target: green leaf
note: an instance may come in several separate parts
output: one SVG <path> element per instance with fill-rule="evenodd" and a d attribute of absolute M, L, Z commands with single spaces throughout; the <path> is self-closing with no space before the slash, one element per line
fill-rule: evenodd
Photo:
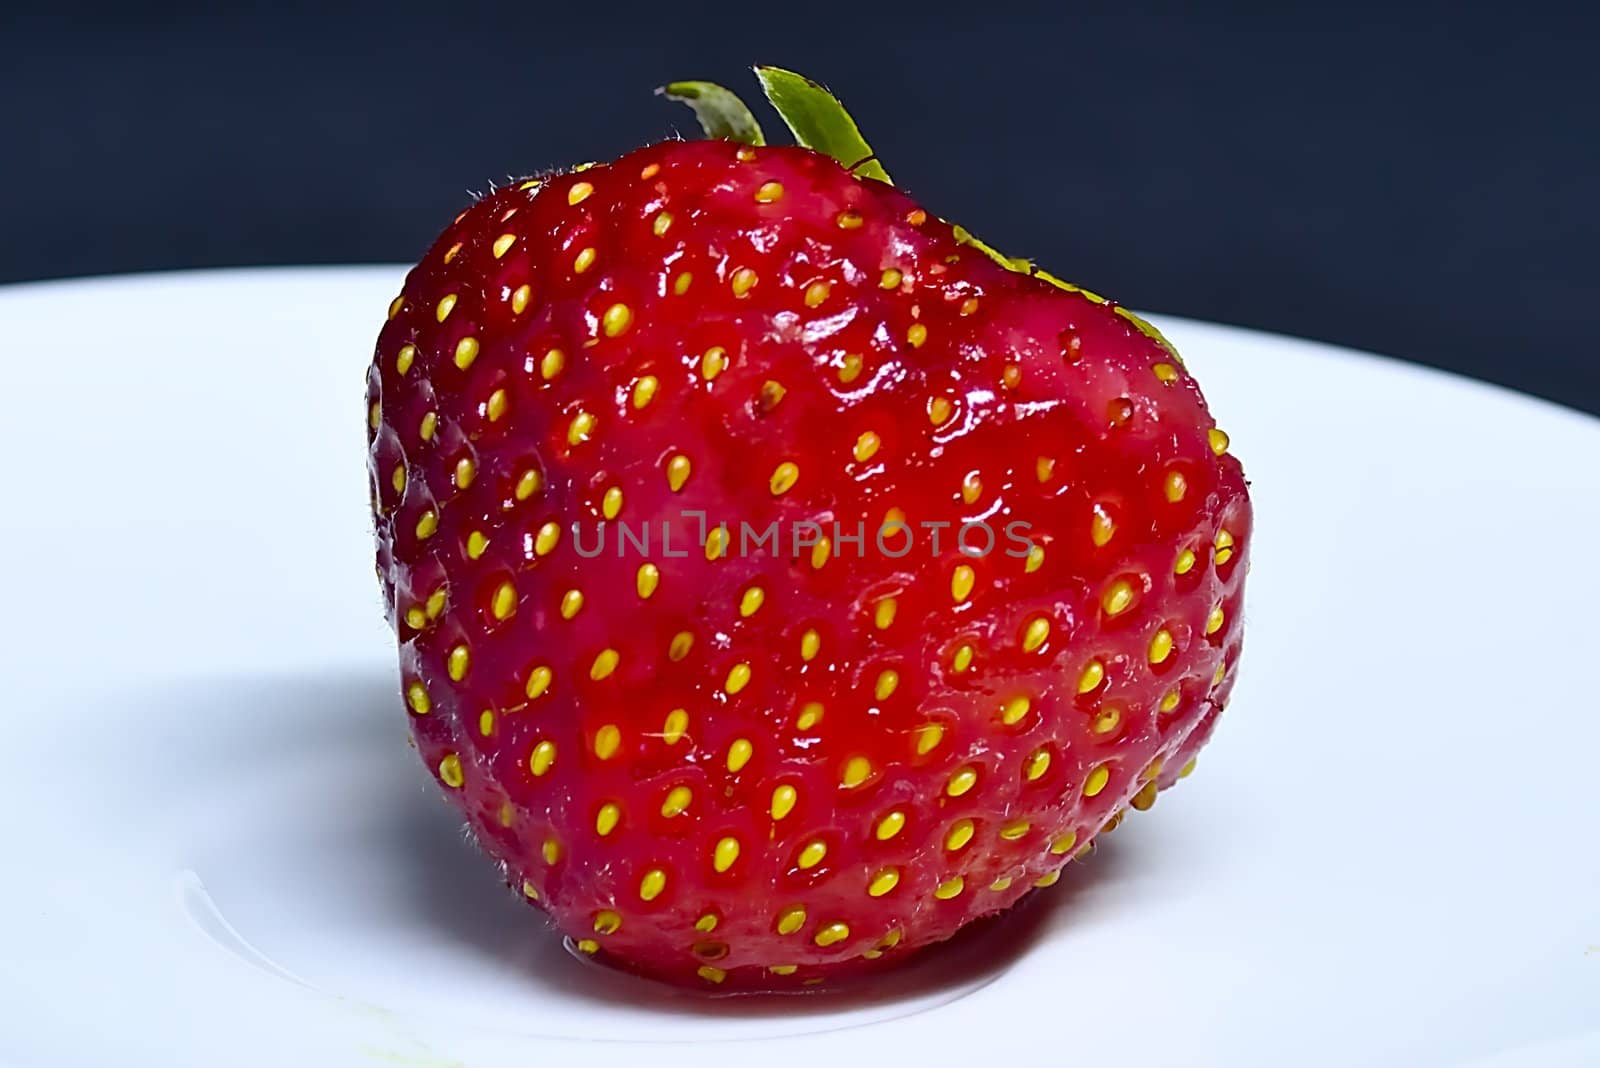
<path fill-rule="evenodd" d="M 761 127 L 747 105 L 733 92 L 717 84 L 701 81 L 681 81 L 657 89 L 657 94 L 688 105 L 694 112 L 707 137 L 727 140 L 754 146 L 765 145 L 765 139 Z"/>
<path fill-rule="evenodd" d="M 797 73 L 772 66 L 757 66 L 755 71 L 769 101 L 782 117 L 800 145 L 826 154 L 857 175 L 892 184 L 889 176 L 861 134 L 859 128 L 840 102 L 823 86 Z"/>

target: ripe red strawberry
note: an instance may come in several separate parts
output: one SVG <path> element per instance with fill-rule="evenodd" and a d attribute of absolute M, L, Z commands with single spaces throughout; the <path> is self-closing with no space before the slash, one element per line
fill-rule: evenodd
<path fill-rule="evenodd" d="M 1187 770 L 1232 688 L 1251 515 L 1244 479 L 1193 378 L 1155 332 L 1107 301 L 1006 265 L 895 188 L 810 149 L 711 142 L 653 144 L 610 163 L 499 189 L 458 216 L 407 279 L 380 335 L 368 381 L 378 566 L 399 638 L 403 685 L 418 749 L 511 880 L 581 947 L 661 978 L 704 985 L 798 985 L 903 956 L 1046 885 L 1129 805 L 1142 809 Z M 830 98 L 779 98 L 803 135 L 838 117 Z"/>

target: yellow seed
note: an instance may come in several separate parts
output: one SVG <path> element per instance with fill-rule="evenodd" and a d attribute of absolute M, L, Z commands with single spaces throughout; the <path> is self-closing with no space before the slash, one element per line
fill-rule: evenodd
<path fill-rule="evenodd" d="M 1103 790 L 1109 781 L 1110 775 L 1109 771 L 1105 766 L 1100 766 L 1091 771 L 1083 786 L 1083 794 L 1088 797 L 1096 796 Z"/>
<path fill-rule="evenodd" d="M 454 483 L 458 489 L 464 490 L 470 486 L 475 479 L 476 473 L 476 465 L 470 457 L 462 457 L 456 464 L 454 475 Z"/>
<path fill-rule="evenodd" d="M 768 181 L 760 186 L 755 193 L 755 200 L 760 203 L 770 203 L 780 199 L 783 195 L 784 189 L 781 183 L 774 181 Z"/>
<path fill-rule="evenodd" d="M 1197 763 L 1197 758 L 1191 758 L 1180 770 L 1178 777 L 1180 779 L 1186 778 L 1191 775 L 1195 768 Z"/>
<path fill-rule="evenodd" d="M 553 741 L 543 740 L 534 746 L 530 759 L 530 769 L 535 777 L 541 777 L 548 773 L 556 758 L 556 747 Z"/>
<path fill-rule="evenodd" d="M 435 313 L 437 322 L 442 323 L 446 320 L 455 306 L 458 299 L 455 294 L 448 294 L 438 302 Z"/>
<path fill-rule="evenodd" d="M 898 835 L 905 825 L 906 818 L 903 812 L 899 810 L 893 810 L 884 816 L 876 825 L 874 833 L 876 838 L 881 841 L 886 841 Z"/>
<path fill-rule="evenodd" d="M 1115 731 L 1119 725 L 1121 713 L 1118 708 L 1111 706 L 1103 709 L 1096 715 L 1091 724 L 1093 732 L 1099 735 L 1109 734 Z"/>
<path fill-rule="evenodd" d="M 863 368 L 863 361 L 860 355 L 848 354 L 843 359 L 837 373 L 839 381 L 843 384 L 850 384 L 858 378 Z"/>
<path fill-rule="evenodd" d="M 967 793 L 976 785 L 978 778 L 978 771 L 973 767 L 969 765 L 961 768 L 951 775 L 946 785 L 945 792 L 952 797 L 958 797 Z"/>
<path fill-rule="evenodd" d="M 429 441 L 434 437 L 438 423 L 437 413 L 430 411 L 425 414 L 421 421 L 419 428 L 419 434 L 422 440 Z"/>
<path fill-rule="evenodd" d="M 1051 755 L 1048 749 L 1041 748 L 1029 756 L 1025 769 L 1026 778 L 1030 781 L 1037 781 L 1047 772 L 1051 762 Z"/>
<path fill-rule="evenodd" d="M 1217 428 L 1212 428 L 1207 431 L 1208 442 L 1214 454 L 1220 456 L 1227 452 L 1230 445 L 1230 438 L 1225 432 Z"/>
<path fill-rule="evenodd" d="M 802 731 L 810 730 L 820 723 L 824 714 L 824 706 L 819 702 L 809 702 L 803 706 L 796 720 L 796 728 Z"/>
<path fill-rule="evenodd" d="M 1212 686 L 1220 684 L 1226 673 L 1226 663 L 1218 663 L 1212 679 Z"/>
<path fill-rule="evenodd" d="M 1158 795 L 1158 785 L 1154 782 L 1147 782 L 1130 800 L 1129 804 L 1137 811 L 1147 811 L 1154 805 Z"/>
<path fill-rule="evenodd" d="M 396 358 L 396 369 L 399 374 L 403 375 L 407 373 L 414 362 L 417 350 L 413 344 L 405 344 L 398 352 Z"/>
<path fill-rule="evenodd" d="M 1009 363 L 1004 366 L 1002 373 L 1002 385 L 1008 389 L 1014 389 L 1021 383 L 1022 373 L 1020 366 L 1014 363 Z"/>
<path fill-rule="evenodd" d="M 801 655 L 803 660 L 808 662 L 814 659 L 820 650 L 820 634 L 814 629 L 808 629 L 803 634 L 801 640 Z"/>
<path fill-rule="evenodd" d="M 695 929 L 702 933 L 710 933 L 714 931 L 720 922 L 719 916 L 714 912 L 708 912 L 699 917 L 695 924 Z"/>
<path fill-rule="evenodd" d="M 798 969 L 797 965 L 789 964 L 791 965 L 772 965 L 768 967 L 768 971 L 774 975 L 785 976 L 793 975 Z"/>
<path fill-rule="evenodd" d="M 540 896 L 538 891 L 531 881 L 525 879 L 522 885 L 522 892 L 531 900 L 539 900 Z"/>
<path fill-rule="evenodd" d="M 427 617 L 423 609 L 417 606 L 413 606 L 406 611 L 405 618 L 406 624 L 412 628 L 419 630 L 424 628 L 428 622 Z"/>
<path fill-rule="evenodd" d="M 850 928 L 842 922 L 835 922 L 820 928 L 814 935 L 814 942 L 821 947 L 826 947 L 845 940 L 850 936 Z"/>
<path fill-rule="evenodd" d="M 864 218 L 860 213 L 853 210 L 848 210 L 839 214 L 836 219 L 836 223 L 840 228 L 849 230 L 859 228 L 864 224 Z"/>
<path fill-rule="evenodd" d="M 602 329 L 606 337 L 613 338 L 625 333 L 632 325 L 634 316 L 628 305 L 621 303 L 614 303 L 607 308 L 602 316 Z"/>
<path fill-rule="evenodd" d="M 1172 690 L 1165 694 L 1161 699 L 1158 707 L 1162 713 L 1169 713 L 1175 710 L 1181 702 L 1181 693 L 1177 690 Z"/>
<path fill-rule="evenodd" d="M 619 806 L 613 803 L 605 803 L 597 812 L 595 824 L 597 834 L 602 837 L 606 837 L 613 832 L 620 822 L 621 814 Z"/>
<path fill-rule="evenodd" d="M 1131 608 L 1134 598 L 1134 592 L 1131 584 L 1126 580 L 1118 579 L 1109 586 L 1102 597 L 1102 609 L 1109 616 L 1119 615 Z"/>
<path fill-rule="evenodd" d="M 1019 695 L 1008 700 L 1002 705 L 1002 722 L 1007 725 L 1014 725 L 1022 720 L 1028 713 L 1031 707 L 1030 699 L 1026 696 Z"/>
<path fill-rule="evenodd" d="M 962 603 L 966 601 L 972 592 L 975 582 L 975 573 L 972 567 L 962 563 L 954 569 L 951 582 L 951 593 L 953 600 L 957 603 Z"/>
<path fill-rule="evenodd" d="M 774 820 L 781 820 L 787 817 L 793 810 L 797 802 L 797 791 L 792 785 L 781 785 L 773 791 L 770 806 L 770 814 Z"/>
<path fill-rule="evenodd" d="M 1169 383 L 1178 379 L 1178 371 L 1171 363 L 1161 362 L 1153 365 L 1152 370 L 1155 376 L 1164 383 Z"/>
<path fill-rule="evenodd" d="M 1164 662 L 1172 653 L 1174 646 L 1174 640 L 1172 634 L 1166 628 L 1162 628 L 1152 637 L 1147 656 L 1149 663 L 1153 665 L 1158 665 Z"/>
<path fill-rule="evenodd" d="M 480 350 L 480 345 L 476 338 L 470 336 L 461 339 L 457 344 L 454 351 L 454 363 L 459 369 L 464 370 L 468 369 L 476 359 Z"/>
<path fill-rule="evenodd" d="M 1115 532 L 1115 522 L 1105 510 L 1104 506 L 1097 504 L 1094 508 L 1091 520 L 1091 541 L 1098 547 L 1103 547 L 1111 540 Z"/>
<path fill-rule="evenodd" d="M 943 397 L 935 397 L 930 399 L 928 406 L 928 412 L 931 423 L 935 426 L 941 426 L 950 419 L 953 409 L 951 402 Z"/>
<path fill-rule="evenodd" d="M 370 430 L 377 430 L 381 423 L 381 405 L 374 401 L 369 407 L 369 414 L 368 421 Z"/>
<path fill-rule="evenodd" d="M 599 943 L 592 939 L 585 938 L 577 940 L 574 944 L 579 951 L 587 955 L 592 955 L 598 952 L 599 948 Z"/>
<path fill-rule="evenodd" d="M 963 644 L 957 648 L 952 660 L 952 666 L 955 673 L 962 674 L 970 669 L 975 655 L 975 649 L 969 644 Z"/>
<path fill-rule="evenodd" d="M 1163 482 L 1164 494 L 1168 502 L 1177 503 L 1183 499 L 1187 491 L 1187 479 L 1181 472 L 1174 470 L 1167 473 Z"/>
<path fill-rule="evenodd" d="M 519 315 L 525 311 L 531 299 L 531 287 L 524 283 L 513 292 L 511 300 L 513 315 Z"/>
<path fill-rule="evenodd" d="M 854 458 L 859 462 L 867 462 L 877 452 L 881 444 L 881 440 L 877 434 L 869 430 L 859 435 L 853 450 Z"/>
<path fill-rule="evenodd" d="M 1225 612 L 1220 604 L 1212 609 L 1208 616 L 1205 626 L 1205 634 L 1211 635 L 1217 632 L 1222 626 L 1225 621 Z"/>
<path fill-rule="evenodd" d="M 560 348 L 553 348 L 545 352 L 540 361 L 540 373 L 542 378 L 548 381 L 554 379 L 565 368 L 565 354 Z"/>
<path fill-rule="evenodd" d="M 514 497 L 518 502 L 527 500 L 542 488 L 542 476 L 537 470 L 529 469 L 520 475 L 514 489 Z"/>
<path fill-rule="evenodd" d="M 470 663 L 470 653 L 466 645 L 458 645 L 450 650 L 447 659 L 447 671 L 452 681 L 460 682 L 466 676 Z"/>
<path fill-rule="evenodd" d="M 617 650 L 610 648 L 605 648 L 597 655 L 591 665 L 590 672 L 590 678 L 595 681 L 603 680 L 613 674 L 620 660 Z"/>
<path fill-rule="evenodd" d="M 733 274 L 729 283 L 734 296 L 742 298 L 756 285 L 758 278 L 756 272 L 749 268 L 739 268 Z"/>
<path fill-rule="evenodd" d="M 1077 685 L 1077 693 L 1086 694 L 1096 689 L 1105 678 L 1105 670 L 1104 665 L 1099 659 L 1094 659 L 1087 664 L 1080 675 Z"/>
<path fill-rule="evenodd" d="M 894 268 L 890 268 L 883 271 L 881 275 L 879 284 L 881 289 L 888 290 L 892 290 L 899 287 L 903 278 L 902 272 Z"/>
<path fill-rule="evenodd" d="M 490 396 L 486 405 L 486 413 L 490 422 L 497 422 L 505 413 L 509 404 L 508 395 L 504 389 L 496 389 Z"/>
<path fill-rule="evenodd" d="M 588 197 L 593 191 L 593 185 L 586 181 L 578 181 L 568 189 L 568 199 L 569 205 L 576 205 Z"/>
<path fill-rule="evenodd" d="M 659 585 L 660 577 L 659 569 L 652 563 L 644 563 L 638 569 L 636 575 L 636 590 L 640 599 L 648 599 L 655 592 Z"/>
<path fill-rule="evenodd" d="M 961 494 L 963 501 L 969 504 L 974 503 L 982 493 L 982 482 L 980 476 L 975 472 L 969 472 L 963 480 Z"/>
<path fill-rule="evenodd" d="M 1044 617 L 1036 617 L 1028 623 L 1024 636 L 1023 643 L 1024 652 L 1034 652 L 1041 647 L 1049 636 L 1051 628 L 1049 620 Z"/>
<path fill-rule="evenodd" d="M 654 375 L 645 375 L 639 379 L 634 388 L 632 395 L 632 403 L 635 409 L 643 409 L 651 403 L 659 385 L 659 380 Z"/>
<path fill-rule="evenodd" d="M 516 238 L 514 234 L 510 233 L 504 233 L 497 238 L 493 244 L 492 249 L 494 258 L 498 259 L 503 257 L 515 242 Z"/>
<path fill-rule="evenodd" d="M 963 819 L 956 822 L 946 835 L 944 844 L 946 850 L 954 852 L 960 850 L 970 842 L 975 833 L 975 823 L 970 819 Z"/>
<path fill-rule="evenodd" d="M 402 493 L 407 483 L 406 467 L 402 464 L 395 467 L 391 476 L 391 484 L 394 490 L 397 494 Z"/>
<path fill-rule="evenodd" d="M 944 734 L 944 727 L 938 723 L 930 722 L 923 724 L 916 729 L 915 736 L 915 750 L 918 755 L 926 755 L 931 752 L 941 744 Z"/>
<path fill-rule="evenodd" d="M 469 559 L 479 559 L 488 546 L 488 539 L 479 531 L 474 531 L 469 534 L 466 545 L 466 549 Z"/>
<path fill-rule="evenodd" d="M 659 163 L 650 163 L 640 171 L 640 178 L 647 181 L 655 177 L 661 170 Z"/>
<path fill-rule="evenodd" d="M 780 911 L 776 920 L 776 929 L 778 933 L 786 935 L 795 933 L 803 926 L 806 918 L 806 912 L 803 906 L 795 905 L 787 907 Z"/>
<path fill-rule="evenodd" d="M 871 777 L 873 769 L 870 761 L 864 757 L 856 756 L 849 759 L 844 766 L 841 776 L 841 784 L 847 788 L 854 788 L 865 782 Z"/>
<path fill-rule="evenodd" d="M 999 831 L 999 838 L 1008 841 L 1018 840 L 1025 836 L 1031 828 L 1031 824 L 1028 820 L 1020 819 L 1009 822 L 1001 827 Z"/>
<path fill-rule="evenodd" d="M 607 935 L 614 933 L 621 927 L 622 919 L 619 914 L 611 910 L 603 910 L 595 914 L 593 928 L 596 933 Z"/>
<path fill-rule="evenodd" d="M 645 901 L 652 901 L 662 893 L 666 885 L 666 873 L 659 869 L 651 869 L 646 872 L 641 879 L 639 889 L 639 897 Z"/>
<path fill-rule="evenodd" d="M 730 744 L 726 759 L 726 766 L 730 772 L 737 772 L 741 770 L 747 765 L 753 754 L 753 745 L 748 739 L 740 738 L 735 740 Z"/>
<path fill-rule="evenodd" d="M 567 437 L 570 446 L 575 447 L 589 440 L 592 435 L 596 422 L 595 417 L 589 413 L 581 411 L 574 416 L 569 425 Z"/>
<path fill-rule="evenodd" d="M 794 462 L 784 461 L 774 470 L 769 481 L 770 491 L 775 496 L 783 495 L 793 488 L 799 477 L 799 468 Z"/>
<path fill-rule="evenodd" d="M 1037 571 L 1044 562 L 1044 546 L 1036 544 L 1033 548 L 1029 549 L 1027 562 L 1022 565 L 1023 572 L 1030 575 Z"/>
<path fill-rule="evenodd" d="M 538 666 L 531 671 L 525 687 L 525 693 L 529 700 L 535 700 L 544 694 L 548 689 L 553 679 L 553 673 L 548 666 Z"/>
<path fill-rule="evenodd" d="M 439 762 L 438 769 L 440 778 L 449 788 L 458 788 L 462 786 L 464 781 L 464 776 L 461 763 L 457 754 L 449 753 Z"/>
<path fill-rule="evenodd" d="M 671 226 L 674 218 L 672 214 L 663 210 L 656 215 L 652 223 L 652 230 L 656 237 L 663 236 Z"/>
<path fill-rule="evenodd" d="M 702 355 L 701 364 L 701 376 L 708 381 L 714 380 L 728 366 L 728 359 L 726 349 L 720 346 L 712 346 Z"/>
<path fill-rule="evenodd" d="M 694 642 L 694 635 L 688 631 L 680 631 L 675 634 L 669 643 L 668 656 L 674 662 L 681 662 L 692 649 Z"/>
<path fill-rule="evenodd" d="M 607 760 L 616 754 L 620 746 L 621 737 L 620 730 L 616 725 L 607 724 L 597 730 L 594 742 L 594 754 L 601 760 Z"/>
<path fill-rule="evenodd" d="M 940 900 L 950 900 L 960 895 L 964 889 L 964 878 L 958 874 L 942 882 L 937 886 L 933 895 Z"/>
<path fill-rule="evenodd" d="M 876 605 L 874 611 L 874 623 L 877 629 L 881 630 L 889 628 L 893 624 L 897 611 L 897 602 L 895 598 L 886 598 Z"/>
<path fill-rule="evenodd" d="M 572 620 L 582 608 L 584 603 L 584 597 L 581 591 L 576 589 L 570 589 L 564 594 L 560 605 L 560 614 L 564 620 Z"/>
<path fill-rule="evenodd" d="M 680 453 L 673 456 L 669 461 L 667 467 L 667 476 L 669 487 L 673 492 L 680 492 L 691 474 L 691 462 L 686 456 Z"/>
<path fill-rule="evenodd" d="M 675 295 L 682 295 L 687 292 L 692 283 L 693 277 L 690 272 L 681 272 L 676 276 L 673 286 L 673 291 Z"/>
<path fill-rule="evenodd" d="M 404 309 L 406 302 L 404 295 L 399 295 L 394 298 L 388 308 L 388 319 L 392 320 Z"/>
<path fill-rule="evenodd" d="M 745 590 L 741 597 L 739 608 L 740 617 L 748 618 L 760 609 L 764 602 L 765 594 L 760 586 L 751 586 Z"/>
<path fill-rule="evenodd" d="M 908 329 L 907 340 L 912 348 L 920 348 L 926 341 L 928 333 L 926 326 L 921 323 L 915 323 Z"/>
<path fill-rule="evenodd" d="M 804 846 L 800 852 L 797 859 L 798 866 L 802 869 L 809 869 L 814 867 L 823 860 L 827 853 L 826 845 L 820 841 L 814 840 Z"/>
<path fill-rule="evenodd" d="M 1008 876 L 1004 876 L 991 883 L 989 889 L 994 892 L 1003 892 L 1011 887 L 1013 880 Z"/>
<path fill-rule="evenodd" d="M 898 686 L 899 682 L 898 672 L 892 669 L 886 669 L 879 674 L 875 683 L 874 692 L 875 698 L 880 701 L 885 700 L 893 694 Z"/>
<path fill-rule="evenodd" d="M 732 837 L 724 837 L 717 842 L 713 854 L 713 865 L 715 870 L 720 873 L 727 872 L 736 861 L 740 853 L 740 843 Z"/>
<path fill-rule="evenodd" d="M 480 713 L 479 720 L 479 731 L 482 736 L 487 737 L 492 736 L 495 723 L 495 716 L 493 710 L 485 710 Z"/>
<path fill-rule="evenodd" d="M 750 681 L 752 672 L 749 664 L 741 662 L 734 665 L 729 671 L 724 686 L 725 691 L 731 695 L 739 693 L 746 687 Z"/>
<path fill-rule="evenodd" d="M 832 545 L 831 539 L 825 536 L 811 547 L 810 562 L 813 570 L 820 570 L 831 559 Z"/>
<path fill-rule="evenodd" d="M 692 791 L 686 786 L 678 785 L 669 791 L 660 808 L 660 812 L 663 817 L 670 818 L 676 817 L 686 811 L 692 800 Z"/>
<path fill-rule="evenodd" d="M 867 891 L 870 897 L 881 897 L 893 890 L 897 885 L 900 879 L 900 874 L 897 868 L 886 868 L 874 875 L 868 884 Z"/>
<path fill-rule="evenodd" d="M 1182 575 L 1188 573 L 1194 566 L 1196 562 L 1196 555 L 1192 550 L 1184 549 L 1178 554 L 1174 566 L 1175 574 Z"/>
<path fill-rule="evenodd" d="M 1215 564 L 1220 567 L 1232 556 L 1233 552 L 1234 539 L 1230 532 L 1225 529 L 1219 529 L 1214 542 L 1215 551 L 1214 556 Z"/>
<path fill-rule="evenodd" d="M 1055 457 L 1039 457 L 1036 461 L 1035 469 L 1036 479 L 1041 483 L 1049 481 L 1053 475 L 1056 464 Z"/>
<path fill-rule="evenodd" d="M 551 521 L 542 525 L 536 536 L 535 545 L 535 551 L 538 556 L 546 556 L 554 550 L 559 540 L 560 528 L 555 522 Z"/>
<path fill-rule="evenodd" d="M 1056 884 L 1059 880 L 1062 872 L 1058 869 L 1042 876 L 1035 880 L 1033 885 L 1038 888 L 1047 888 Z"/>
<path fill-rule="evenodd" d="M 416 524 L 415 531 L 416 536 L 420 541 L 432 537 L 438 530 L 438 514 L 430 508 L 420 516 Z"/>
<path fill-rule="evenodd" d="M 816 308 L 826 301 L 831 291 L 831 285 L 824 281 L 817 281 L 808 285 L 804 292 L 803 299 L 808 308 Z"/>
<path fill-rule="evenodd" d="M 1049 848 L 1050 852 L 1055 855 L 1064 855 L 1072 850 L 1077 841 L 1077 835 L 1075 831 L 1068 831 L 1053 839 Z"/>
<path fill-rule="evenodd" d="M 623 504 L 623 493 L 619 487 L 609 487 L 602 497 L 602 513 L 605 519 L 614 520 L 620 512 Z"/>
<path fill-rule="evenodd" d="M 683 738 L 688 726 L 688 715 L 685 709 L 680 708 L 670 711 L 664 721 L 662 732 L 662 739 L 668 745 L 674 745 Z"/>

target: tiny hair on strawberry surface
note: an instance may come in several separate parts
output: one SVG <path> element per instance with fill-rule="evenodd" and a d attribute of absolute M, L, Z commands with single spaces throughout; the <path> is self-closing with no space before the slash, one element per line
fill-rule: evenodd
<path fill-rule="evenodd" d="M 1120 305 L 993 249 L 897 189 L 845 110 L 821 85 L 768 66 L 756 75 L 798 144 L 774 147 L 733 92 L 699 81 L 662 90 L 692 107 L 708 138 L 656 142 L 615 159 L 503 185 L 461 211 L 409 274 L 380 331 L 367 378 L 368 452 L 377 570 L 398 642 L 402 695 L 417 752 L 511 885 L 581 951 L 643 975 L 707 991 L 803 989 L 892 964 L 1050 885 L 1108 829 L 1188 774 L 1226 704 L 1237 673 L 1253 515 L 1246 481 L 1190 370 L 1158 330 Z"/>

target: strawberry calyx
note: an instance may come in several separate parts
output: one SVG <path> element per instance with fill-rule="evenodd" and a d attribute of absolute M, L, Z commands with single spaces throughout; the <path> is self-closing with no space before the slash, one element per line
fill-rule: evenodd
<path fill-rule="evenodd" d="M 658 88 L 656 93 L 669 99 L 683 103 L 690 107 L 708 138 L 727 140 L 753 146 L 765 145 L 765 137 L 757 119 L 738 95 L 722 86 L 706 81 L 680 81 Z"/>

